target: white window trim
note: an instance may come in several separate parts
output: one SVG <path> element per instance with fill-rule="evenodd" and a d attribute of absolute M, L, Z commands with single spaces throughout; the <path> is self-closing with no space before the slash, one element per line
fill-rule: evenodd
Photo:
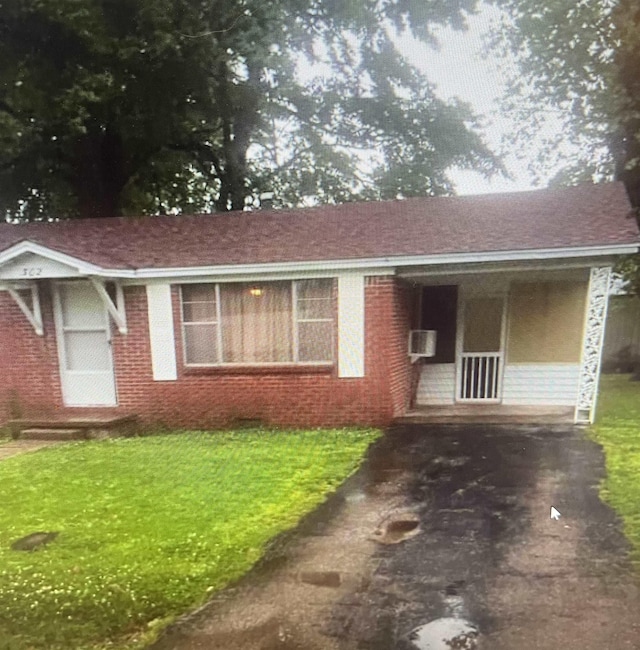
<path fill-rule="evenodd" d="M 182 335 L 183 361 L 185 368 L 239 368 L 270 367 L 274 366 L 283 367 L 299 366 L 330 367 L 336 363 L 335 354 L 335 344 L 334 340 L 335 320 L 333 316 L 329 318 L 304 319 L 298 318 L 298 283 L 317 278 L 306 278 L 302 280 L 266 280 L 265 283 L 274 282 L 288 282 L 290 286 L 292 302 L 292 308 L 291 312 L 293 345 L 292 350 L 292 360 L 286 361 L 246 362 L 228 362 L 220 361 L 213 363 L 191 363 L 187 361 L 186 328 L 189 324 L 215 324 L 217 328 L 217 346 L 219 359 L 223 350 L 223 338 L 222 334 L 223 326 L 221 310 L 220 288 L 221 282 L 203 282 L 200 284 L 209 284 L 215 286 L 216 302 L 216 321 L 185 322 L 184 315 L 183 284 L 179 285 L 180 305 L 180 316 Z M 298 324 L 302 322 L 332 322 L 331 355 L 331 360 L 309 361 L 299 361 L 299 330 Z M 330 299 L 333 304 L 333 289 Z"/>
<path fill-rule="evenodd" d="M 148 318 L 152 371 L 154 381 L 177 381 L 177 366 L 176 362 L 171 285 L 163 284 L 146 285 Z"/>
<path fill-rule="evenodd" d="M 298 281 L 291 281 L 291 287 L 292 307 L 291 311 L 292 323 L 292 335 L 293 339 L 292 344 L 292 349 L 293 363 L 299 363 L 299 333 L 298 302 Z"/>
<path fill-rule="evenodd" d="M 360 378 L 365 376 L 365 275 L 358 273 L 343 273 L 338 276 L 338 376 L 342 378 Z"/>

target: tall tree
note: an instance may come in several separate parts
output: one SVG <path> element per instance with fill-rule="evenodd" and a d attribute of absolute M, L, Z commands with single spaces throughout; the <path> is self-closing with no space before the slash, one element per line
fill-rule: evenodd
<path fill-rule="evenodd" d="M 592 178 L 614 178 L 623 181 L 636 214 L 640 216 L 640 5 L 634 0 L 551 0 L 541 3 L 534 0 L 494 0 L 505 12 L 505 19 L 496 35 L 494 45 L 508 48 L 516 59 L 518 74 L 512 81 L 506 104 L 522 125 L 523 147 L 543 121 L 545 107 L 557 110 L 563 117 L 565 129 L 559 137 L 548 142 L 541 152 L 541 161 L 556 166 L 565 157 L 565 165 L 555 178 L 557 184 L 569 184 Z M 625 260 L 621 267 L 632 288 L 640 292 L 640 258 Z M 570 141 L 573 145 L 570 161 L 561 141 Z"/>
<path fill-rule="evenodd" d="M 265 190 L 274 190 L 281 205 L 294 205 L 304 200 L 343 201 L 358 196 L 388 196 L 443 193 L 452 190 L 446 170 L 453 165 L 472 167 L 490 173 L 500 166 L 474 130 L 474 120 L 467 106 L 439 101 L 427 79 L 401 57 L 393 41 L 401 32 L 425 40 L 433 40 L 432 26 L 441 23 L 463 28 L 465 15 L 473 10 L 477 0 L 374 0 L 1 0 L 0 5 L 0 210 L 10 218 L 40 219 L 52 216 L 92 216 L 179 211 L 243 209 L 247 200 Z"/>

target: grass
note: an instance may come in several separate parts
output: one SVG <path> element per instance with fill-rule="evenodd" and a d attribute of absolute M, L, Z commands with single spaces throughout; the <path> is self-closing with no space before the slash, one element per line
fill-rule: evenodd
<path fill-rule="evenodd" d="M 625 534 L 632 545 L 632 560 L 640 569 L 640 382 L 629 382 L 629 375 L 606 375 L 601 378 L 597 421 L 593 428 L 593 436 L 604 448 L 606 459 L 607 476 L 601 487 L 601 497 L 614 508 L 623 519 Z"/>
<path fill-rule="evenodd" d="M 359 464 L 366 447 L 378 436 L 376 431 L 328 430 L 289 433 L 256 431 L 213 434 L 193 433 L 92 442 L 56 447 L 2 461 L 0 476 L 0 613 L 0 650 L 55 648 L 139 648 L 170 620 L 205 601 L 209 595 L 245 573 L 263 555 L 267 542 L 279 533 L 296 525 L 300 518 L 324 500 Z M 13 541 L 34 531 L 60 531 L 57 540 L 33 553 L 9 549 Z"/>

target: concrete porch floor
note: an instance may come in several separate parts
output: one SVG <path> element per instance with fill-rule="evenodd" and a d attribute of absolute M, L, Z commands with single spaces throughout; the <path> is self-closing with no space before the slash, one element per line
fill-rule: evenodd
<path fill-rule="evenodd" d="M 574 424 L 574 408 L 563 406 L 516 406 L 497 404 L 491 404 L 469 403 L 470 404 L 456 404 L 441 406 L 417 406 L 410 410 L 403 416 L 395 420 L 399 423 L 470 424 Z"/>

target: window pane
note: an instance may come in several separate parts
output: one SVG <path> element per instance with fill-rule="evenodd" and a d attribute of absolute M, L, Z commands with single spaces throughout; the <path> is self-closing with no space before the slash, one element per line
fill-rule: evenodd
<path fill-rule="evenodd" d="M 187 364 L 215 364 L 219 362 L 217 351 L 217 325 L 213 324 L 191 324 L 185 323 L 185 356 Z"/>
<path fill-rule="evenodd" d="M 255 363 L 284 362 L 292 360 L 291 282 L 270 282 L 259 284 L 250 284 L 246 283 L 221 285 L 220 290 L 223 333 L 223 363 Z"/>
<path fill-rule="evenodd" d="M 297 281 L 297 313 L 298 319 L 332 318 L 332 289 L 333 281 L 329 279 Z"/>
<path fill-rule="evenodd" d="M 95 288 L 89 284 L 80 283 L 60 284 L 60 295 L 63 323 L 65 327 L 84 329 L 100 328 L 104 329 L 106 325 L 105 307 Z"/>
<path fill-rule="evenodd" d="M 188 284 L 182 285 L 181 289 L 183 302 L 208 302 L 210 301 L 215 302 L 216 297 L 215 288 L 215 284 L 207 283 L 209 284 Z"/>
<path fill-rule="evenodd" d="M 321 279 L 303 280 L 297 282 L 297 293 L 298 299 L 331 299 L 332 295 L 333 280 L 329 278 L 330 279 Z"/>
<path fill-rule="evenodd" d="M 72 331 L 64 333 L 67 369 L 73 371 L 108 371 L 111 367 L 109 355 L 109 345 L 107 341 L 105 332 L 77 332 Z"/>
<path fill-rule="evenodd" d="M 328 319 L 332 318 L 332 301 L 329 299 L 308 299 L 306 300 L 298 300 L 298 319 Z"/>
<path fill-rule="evenodd" d="M 216 306 L 215 302 L 197 302 L 189 303 L 185 302 L 183 305 L 183 317 L 185 322 L 216 322 L 217 318 Z"/>
<path fill-rule="evenodd" d="M 332 322 L 302 322 L 298 324 L 299 350 L 299 361 L 332 361 L 332 346 L 333 326 Z"/>

